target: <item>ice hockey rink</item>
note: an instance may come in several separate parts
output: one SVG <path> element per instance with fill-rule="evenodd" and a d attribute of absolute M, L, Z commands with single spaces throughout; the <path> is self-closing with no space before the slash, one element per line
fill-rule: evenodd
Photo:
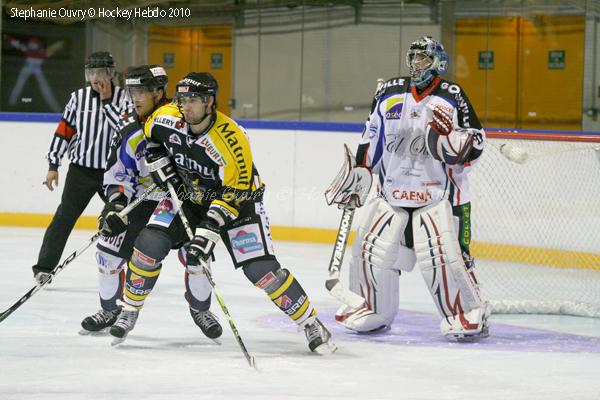
<path fill-rule="evenodd" d="M 216 301 L 211 308 L 219 317 L 224 329 L 221 346 L 209 341 L 192 322 L 183 295 L 183 269 L 172 253 L 166 261 L 160 278 L 128 340 L 119 346 L 111 347 L 111 336 L 79 336 L 80 319 L 98 309 L 95 261 L 92 248 L 61 272 L 46 290 L 39 292 L 0 325 L 0 400 L 38 399 L 367 399 L 600 399 L 598 368 L 600 364 L 600 322 L 592 318 L 560 316 L 518 316 L 492 315 L 491 337 L 478 343 L 450 343 L 439 335 L 437 315 L 419 273 L 415 272 L 401 276 L 401 309 L 391 330 L 377 335 L 358 335 L 345 330 L 332 321 L 338 303 L 324 290 L 324 280 L 331 249 L 328 245 L 276 242 L 280 262 L 292 271 L 305 286 L 322 319 L 332 332 L 340 350 L 325 358 L 310 353 L 303 334 L 274 307 L 263 293 L 249 284 L 240 271 L 234 271 L 224 248 L 219 246 L 213 271 L 220 293 L 228 306 L 246 346 L 256 360 L 258 371 L 249 368 Z M 33 228 L 0 228 L 1 259 L 0 308 L 6 309 L 34 285 L 29 267 L 37 254 L 44 230 Z M 79 247 L 92 235 L 93 231 L 75 230 L 69 241 L 65 255 Z"/>

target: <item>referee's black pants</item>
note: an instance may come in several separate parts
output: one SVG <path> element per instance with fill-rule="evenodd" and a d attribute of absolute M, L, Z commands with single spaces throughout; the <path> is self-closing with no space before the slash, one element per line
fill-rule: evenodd
<path fill-rule="evenodd" d="M 45 233 L 38 258 L 37 266 L 43 269 L 52 270 L 59 262 L 66 244 L 68 238 L 76 222 L 87 206 L 96 192 L 105 200 L 103 192 L 103 180 L 104 170 L 88 168 L 73 164 L 70 164 L 68 172 L 65 181 L 61 201 L 52 220 Z"/>

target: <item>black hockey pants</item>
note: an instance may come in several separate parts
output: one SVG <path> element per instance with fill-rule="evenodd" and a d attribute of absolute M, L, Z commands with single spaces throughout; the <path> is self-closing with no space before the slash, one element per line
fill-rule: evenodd
<path fill-rule="evenodd" d="M 103 189 L 102 189 L 104 170 L 100 169 L 92 169 L 73 164 L 70 164 L 68 172 L 64 183 L 64 187 L 61 199 L 61 203 L 58 207 L 54 216 L 44 235 L 43 242 L 39 253 L 37 265 L 42 268 L 50 270 L 54 268 L 60 260 L 68 238 L 76 222 L 87 206 L 96 192 L 104 199 Z"/>

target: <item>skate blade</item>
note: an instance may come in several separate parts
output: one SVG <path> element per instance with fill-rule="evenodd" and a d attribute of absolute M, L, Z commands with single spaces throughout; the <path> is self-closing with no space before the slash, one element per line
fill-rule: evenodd
<path fill-rule="evenodd" d="M 106 336 L 109 332 L 109 328 L 105 328 L 98 331 L 89 331 L 83 328 L 78 332 L 79 335 L 84 336 Z"/>
<path fill-rule="evenodd" d="M 478 341 L 489 337 L 489 332 L 487 331 L 483 331 L 477 334 L 465 335 L 447 335 L 448 338 L 453 339 L 460 343 L 469 343 L 478 342 Z"/>
<path fill-rule="evenodd" d="M 336 345 L 330 340 L 313 349 L 315 353 L 321 356 L 326 356 L 332 354 L 338 349 Z"/>
<path fill-rule="evenodd" d="M 250 366 L 250 367 L 257 371 L 259 371 L 257 366 L 256 363 L 255 358 L 252 356 L 251 355 L 248 361 Z"/>
<path fill-rule="evenodd" d="M 127 336 L 125 336 L 121 338 L 114 337 L 114 338 L 111 343 L 111 346 L 115 347 L 120 345 L 121 344 L 126 340 Z"/>
<path fill-rule="evenodd" d="M 222 345 L 222 341 L 221 343 L 220 339 L 216 338 L 212 339 L 209 340 L 213 341 L 216 344 L 220 346 Z"/>
<path fill-rule="evenodd" d="M 470 343 L 477 342 L 480 340 L 486 338 L 484 337 L 476 335 L 478 336 L 473 335 L 475 336 L 467 336 L 459 337 L 455 337 L 455 340 L 459 343 Z"/>

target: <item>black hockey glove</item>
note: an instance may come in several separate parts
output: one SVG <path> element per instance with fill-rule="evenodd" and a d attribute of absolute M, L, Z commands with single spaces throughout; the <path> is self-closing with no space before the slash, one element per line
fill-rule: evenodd
<path fill-rule="evenodd" d="M 172 161 L 167 154 L 161 153 L 149 153 L 146 157 L 146 163 L 149 171 L 154 183 L 167 192 L 168 188 L 167 182 L 170 182 L 177 191 L 182 182 Z"/>
<path fill-rule="evenodd" d="M 216 245 L 220 239 L 219 229 L 215 222 L 209 221 L 211 222 L 202 223 L 196 230 L 193 239 L 184 245 L 186 252 L 186 263 L 191 266 L 208 266 L 207 262 L 211 256 Z"/>
<path fill-rule="evenodd" d="M 120 192 L 106 203 L 98 219 L 98 223 L 101 234 L 105 236 L 116 236 L 126 231 L 128 226 L 128 220 L 127 216 L 120 216 L 119 213 L 126 207 L 127 201 L 127 197 Z"/>

